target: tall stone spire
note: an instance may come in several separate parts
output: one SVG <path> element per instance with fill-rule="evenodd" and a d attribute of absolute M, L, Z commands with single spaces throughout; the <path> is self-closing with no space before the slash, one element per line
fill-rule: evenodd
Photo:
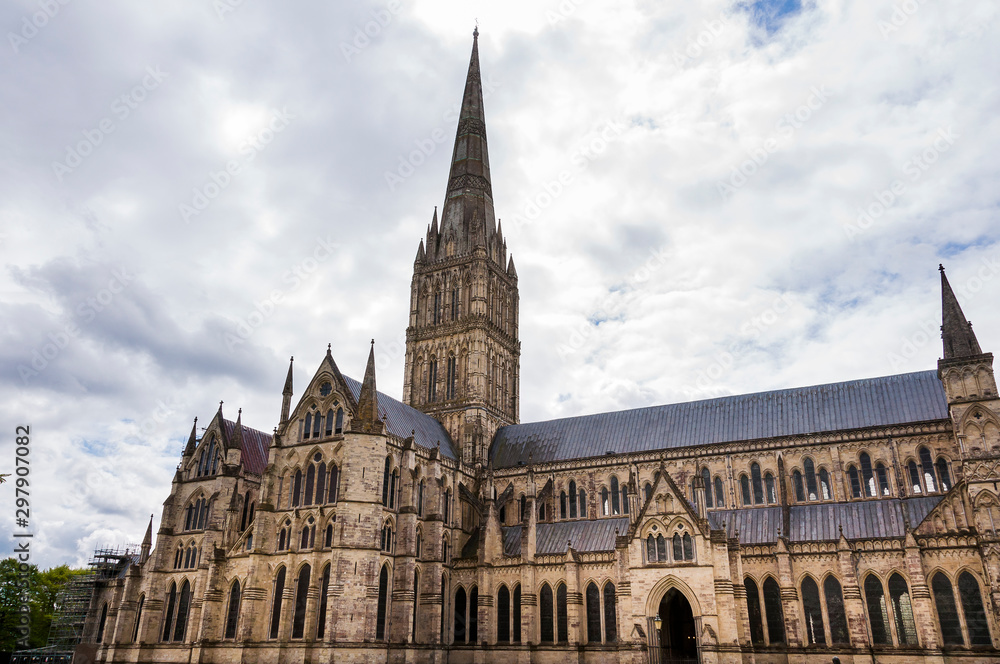
<path fill-rule="evenodd" d="M 441 225 L 436 247 L 427 247 L 428 253 L 434 258 L 471 253 L 476 247 L 492 241 L 496 228 L 488 153 L 484 107 L 478 48 L 478 29 L 476 29 L 459 118 L 445 201 L 441 216 Z"/>
<path fill-rule="evenodd" d="M 944 359 L 971 357 L 982 355 L 982 351 L 970 323 L 966 318 L 947 278 L 943 265 L 939 265 L 941 277 L 942 301 L 942 334 Z"/>
<path fill-rule="evenodd" d="M 293 366 L 294 358 L 292 355 L 290 362 L 283 391 L 281 418 L 280 422 L 283 424 L 288 421 L 290 409 L 291 398 L 293 394 Z"/>
<path fill-rule="evenodd" d="M 141 545 L 140 556 L 140 563 L 144 563 L 149 557 L 151 549 L 152 537 L 152 529 L 153 515 L 151 514 L 149 523 Z"/>

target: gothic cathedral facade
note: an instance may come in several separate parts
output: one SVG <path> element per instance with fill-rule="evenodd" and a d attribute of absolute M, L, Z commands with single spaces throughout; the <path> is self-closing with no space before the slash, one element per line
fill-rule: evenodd
<path fill-rule="evenodd" d="M 102 580 L 93 596 L 84 639 L 101 662 L 243 662 L 317 664 L 348 662 L 552 663 L 575 662 L 665 663 L 996 662 L 1000 656 L 1000 409 L 990 353 L 983 352 L 942 269 L 942 355 L 937 370 L 524 424 L 519 422 L 518 276 L 494 214 L 478 49 L 474 40 L 443 209 L 434 216 L 414 259 L 402 402 L 377 392 L 374 341 L 361 382 L 342 374 L 330 348 L 293 405 L 293 369 L 288 369 L 277 426 L 268 434 L 216 413 L 206 428 L 193 427 L 169 491 L 153 546 L 152 522 L 135 560 L 121 576 Z"/>

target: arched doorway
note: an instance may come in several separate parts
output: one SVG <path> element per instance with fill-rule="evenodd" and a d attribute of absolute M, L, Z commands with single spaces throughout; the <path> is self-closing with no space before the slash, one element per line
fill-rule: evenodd
<path fill-rule="evenodd" d="M 677 588 L 671 588 L 664 595 L 659 605 L 658 615 L 660 624 L 658 636 L 658 658 L 660 664 L 696 664 L 698 660 L 697 637 L 692 608 L 686 597 Z"/>

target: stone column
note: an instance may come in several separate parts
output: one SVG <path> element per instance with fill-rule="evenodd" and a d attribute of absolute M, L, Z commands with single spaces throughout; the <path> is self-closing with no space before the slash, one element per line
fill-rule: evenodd
<path fill-rule="evenodd" d="M 787 542 L 785 538 L 779 535 L 776 550 L 777 566 L 783 616 L 785 623 L 786 643 L 791 647 L 798 647 L 802 645 L 800 625 L 801 621 L 797 590 L 795 586 L 790 554 L 787 547 Z"/>
<path fill-rule="evenodd" d="M 850 545 L 841 531 L 838 546 L 838 565 L 843 597 L 845 614 L 848 626 L 851 646 L 855 648 L 865 648 L 869 645 L 868 632 L 862 594 L 855 570 L 853 555 Z"/>
<path fill-rule="evenodd" d="M 579 573 L 579 568 L 576 558 L 576 552 L 572 547 L 572 543 L 568 542 L 565 557 L 565 568 L 567 591 L 567 622 L 568 642 L 572 647 L 584 642 L 582 631 L 584 627 L 582 618 L 584 613 L 583 598 L 580 586 Z"/>
<path fill-rule="evenodd" d="M 904 543 L 904 549 L 907 572 L 910 580 L 910 598 L 920 644 L 924 649 L 937 649 L 940 645 L 937 640 L 936 619 L 936 613 L 924 573 L 918 544 L 910 531 L 906 536 Z"/>

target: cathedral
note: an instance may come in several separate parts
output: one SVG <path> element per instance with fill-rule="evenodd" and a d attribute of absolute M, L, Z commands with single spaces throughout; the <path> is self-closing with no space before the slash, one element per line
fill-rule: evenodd
<path fill-rule="evenodd" d="M 361 381 L 342 374 L 331 348 L 306 381 L 287 373 L 274 431 L 253 430 L 220 406 L 205 428 L 193 427 L 163 506 L 155 547 L 152 528 L 126 570 L 95 585 L 80 648 L 98 662 L 331 664 L 345 662 L 725 664 L 750 663 L 986 663 L 1000 659 L 1000 407 L 990 354 L 982 350 L 941 267 L 943 356 L 935 370 L 520 424 L 518 276 L 494 212 L 476 31 L 465 86 L 444 203 L 417 247 L 411 287 L 402 402 L 377 391 L 373 341 Z"/>

